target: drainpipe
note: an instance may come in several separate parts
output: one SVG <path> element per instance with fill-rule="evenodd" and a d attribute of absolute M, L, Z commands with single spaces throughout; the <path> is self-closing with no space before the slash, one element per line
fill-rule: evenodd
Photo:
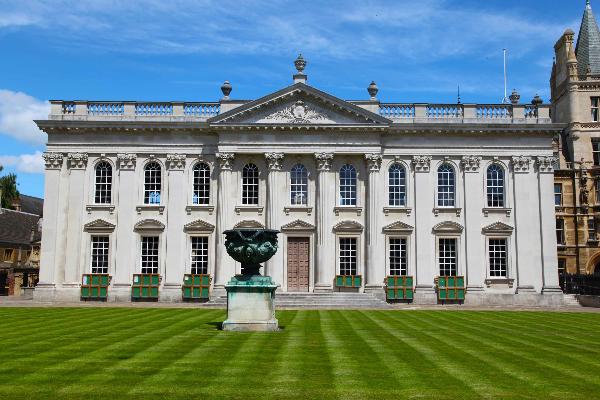
<path fill-rule="evenodd" d="M 573 214 L 575 231 L 576 261 L 576 272 L 578 276 L 580 273 L 580 256 L 579 241 L 578 218 L 578 213 L 577 200 L 578 192 L 576 186 L 576 164 L 577 163 L 573 162 L 572 167 L 572 174 L 573 196 L 573 202 L 574 216 Z"/>

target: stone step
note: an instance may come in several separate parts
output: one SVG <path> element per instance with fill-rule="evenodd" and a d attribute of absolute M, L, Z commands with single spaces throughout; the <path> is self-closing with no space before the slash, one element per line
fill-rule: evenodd
<path fill-rule="evenodd" d="M 287 308 L 349 308 L 386 308 L 391 307 L 384 301 L 380 300 L 369 294 L 363 293 L 338 293 L 277 293 L 275 297 L 275 306 Z M 226 296 L 221 296 L 211 299 L 211 301 L 204 304 L 211 305 L 226 306 L 227 302 Z"/>
<path fill-rule="evenodd" d="M 577 295 L 571 294 L 564 294 L 564 301 L 565 305 L 570 306 L 577 306 L 575 307 L 581 306 L 577 298 Z"/>

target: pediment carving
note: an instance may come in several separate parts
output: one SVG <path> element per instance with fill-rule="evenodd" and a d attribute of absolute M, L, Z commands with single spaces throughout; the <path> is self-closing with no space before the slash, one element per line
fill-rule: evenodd
<path fill-rule="evenodd" d="M 496 222 L 494 223 L 489 225 L 481 229 L 484 234 L 505 234 L 509 235 L 513 233 L 514 228 L 504 223 L 500 222 Z"/>
<path fill-rule="evenodd" d="M 336 232 L 362 232 L 363 228 L 363 226 L 359 223 L 355 221 L 348 220 L 340 222 L 333 227 L 333 231 Z"/>
<path fill-rule="evenodd" d="M 159 221 L 152 219 L 145 219 L 135 224 L 134 229 L 136 231 L 163 231 L 165 227 L 166 226 Z"/>
<path fill-rule="evenodd" d="M 387 234 L 398 233 L 411 233 L 414 229 L 414 227 L 400 221 L 395 222 L 388 225 L 383 228 L 383 232 Z"/>
<path fill-rule="evenodd" d="M 97 219 L 84 225 L 84 231 L 87 232 L 110 232 L 114 231 L 115 227 L 115 225 L 101 219 Z"/>
<path fill-rule="evenodd" d="M 263 224 L 255 220 L 243 220 L 235 224 L 233 228 L 254 228 L 263 229 L 265 228 Z"/>
<path fill-rule="evenodd" d="M 189 233 L 211 233 L 215 230 L 215 226 L 209 223 L 202 220 L 196 220 L 185 225 L 184 228 L 184 232 Z"/>
<path fill-rule="evenodd" d="M 317 228 L 313 225 L 307 222 L 298 219 L 294 221 L 284 225 L 281 227 L 281 231 L 311 231 Z"/>
<path fill-rule="evenodd" d="M 449 233 L 453 233 L 457 234 L 462 233 L 464 229 L 463 226 L 458 223 L 450 221 L 445 221 L 438 224 L 433 227 L 433 233 L 438 234 Z"/>

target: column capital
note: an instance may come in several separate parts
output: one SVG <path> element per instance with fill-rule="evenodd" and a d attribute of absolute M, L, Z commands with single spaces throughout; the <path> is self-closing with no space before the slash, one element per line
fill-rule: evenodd
<path fill-rule="evenodd" d="M 315 158 L 317 162 L 317 169 L 320 171 L 329 171 L 331 168 L 331 162 L 333 161 L 334 155 L 333 153 L 328 153 L 322 152 L 324 153 L 315 153 Z"/>
<path fill-rule="evenodd" d="M 166 159 L 166 165 L 168 170 L 183 170 L 185 166 L 186 155 L 182 154 L 167 154 Z"/>
<path fill-rule="evenodd" d="M 418 172 L 429 172 L 430 170 L 430 165 L 432 158 L 431 156 L 413 156 L 412 160 L 412 164 L 415 171 Z"/>
<path fill-rule="evenodd" d="M 119 153 L 121 154 L 117 154 L 118 167 L 122 170 L 132 170 L 135 168 L 137 156 L 135 154 L 129 153 Z"/>
<path fill-rule="evenodd" d="M 281 165 L 284 157 L 284 153 L 281 153 L 272 152 L 268 153 L 265 153 L 265 159 L 266 159 L 269 170 L 276 171 L 282 170 L 281 169 Z"/>
<path fill-rule="evenodd" d="M 465 172 L 478 172 L 480 168 L 480 164 L 482 159 L 482 157 L 478 156 L 463 156 L 461 160 L 460 164 Z"/>
<path fill-rule="evenodd" d="M 368 167 L 371 172 L 377 172 L 380 170 L 382 161 L 382 155 L 377 153 L 371 153 L 369 154 L 365 154 L 365 158 Z"/>
<path fill-rule="evenodd" d="M 220 168 L 223 170 L 231 170 L 232 168 L 233 161 L 235 157 L 235 153 L 222 153 L 220 152 L 215 154 L 216 157 L 219 163 Z"/>
<path fill-rule="evenodd" d="M 68 168 L 71 169 L 85 169 L 87 165 L 88 158 L 88 154 L 86 153 L 68 153 L 67 159 L 68 161 Z"/>
<path fill-rule="evenodd" d="M 62 153 L 48 152 L 44 152 L 42 156 L 44 160 L 46 170 L 47 169 L 61 169 L 63 163 L 63 159 L 64 157 Z"/>
<path fill-rule="evenodd" d="M 531 161 L 531 157 L 525 156 L 513 156 L 511 159 L 511 164 L 513 167 L 513 171 L 516 173 L 525 173 L 529 172 L 530 168 Z"/>
<path fill-rule="evenodd" d="M 553 173 L 554 171 L 554 166 L 557 162 L 557 158 L 552 156 L 547 156 L 549 157 L 536 157 L 536 161 L 535 162 L 539 173 Z"/>

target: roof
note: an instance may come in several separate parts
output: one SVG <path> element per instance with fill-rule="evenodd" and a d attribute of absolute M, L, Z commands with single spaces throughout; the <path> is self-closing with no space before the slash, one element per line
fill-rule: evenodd
<path fill-rule="evenodd" d="M 34 214 L 39 216 L 43 216 L 43 208 L 44 200 L 40 198 L 20 194 L 19 196 L 21 211 L 25 213 Z"/>
<path fill-rule="evenodd" d="M 0 243 L 4 244 L 25 245 L 30 245 L 34 241 L 39 240 L 38 221 L 40 220 L 40 216 L 28 213 L 10 210 L 2 208 L 4 209 L 0 209 Z M 34 230 L 34 236 L 32 241 L 32 230 Z"/>
<path fill-rule="evenodd" d="M 576 48 L 576 55 L 578 63 L 578 71 L 580 75 L 584 75 L 588 73 L 588 69 L 591 74 L 600 74 L 600 31 L 593 14 L 591 6 L 588 0 L 583 16 Z"/>

